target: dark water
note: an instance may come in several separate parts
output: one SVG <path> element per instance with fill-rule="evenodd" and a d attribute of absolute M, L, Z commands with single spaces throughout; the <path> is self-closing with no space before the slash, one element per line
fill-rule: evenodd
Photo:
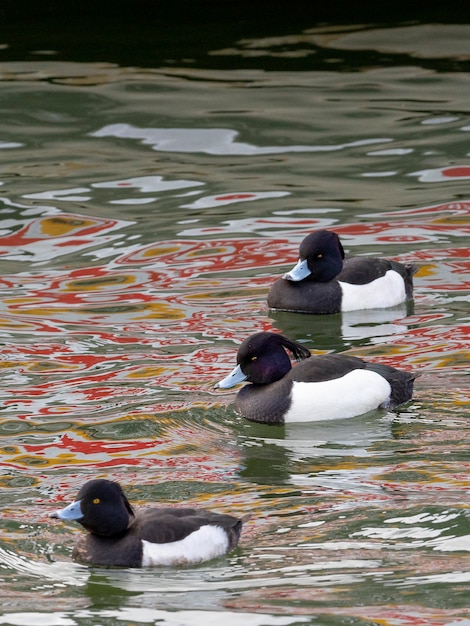
<path fill-rule="evenodd" d="M 168 59 L 161 43 L 130 39 L 128 63 L 124 44 L 106 33 L 102 48 L 75 44 L 56 29 L 48 41 L 41 27 L 15 40 L 6 29 L 0 56 L 0 207 L 1 301 L 0 536 L 1 624 L 69 626 L 95 624 L 218 624 L 256 626 L 311 624 L 469 625 L 469 386 L 468 382 L 470 194 L 469 26 L 461 23 L 330 24 L 297 19 L 266 32 L 238 23 L 238 39 L 221 29 L 211 39 L 209 21 L 185 41 L 176 30 Z M 213 384 L 231 370 L 239 341 L 258 330 L 276 329 L 318 351 L 346 351 L 419 373 L 414 400 L 396 413 L 379 412 L 332 423 L 271 427 L 244 422 L 230 410 L 231 393 L 214 392 Z M 236 552 L 200 567 L 142 571 L 90 569 L 71 563 L 71 548 L 79 528 L 49 521 L 47 516 L 93 475 L 119 480 L 135 504 L 184 502 L 238 514 L 253 513 Z M 296 260 L 298 244 L 305 234 L 321 226 L 335 229 L 349 254 L 374 254 L 417 264 L 414 307 L 316 317 L 268 311 L 265 296 L 273 280 Z"/>

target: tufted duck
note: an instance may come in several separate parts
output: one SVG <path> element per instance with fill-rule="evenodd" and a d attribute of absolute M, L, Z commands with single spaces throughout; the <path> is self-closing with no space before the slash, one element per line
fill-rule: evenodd
<path fill-rule="evenodd" d="M 240 536 L 243 521 L 247 518 L 240 519 L 224 514 L 220 514 L 203 509 L 183 508 L 148 508 L 135 512 L 118 483 L 102 479 L 93 479 L 85 483 L 79 491 L 75 501 L 63 509 L 51 513 L 50 517 L 79 522 L 89 533 L 79 538 L 73 550 L 72 557 L 75 561 L 89 565 L 130 567 L 163 566 L 199 563 L 222 555 L 236 547 Z"/>
<path fill-rule="evenodd" d="M 312 356 L 307 348 L 279 334 L 268 332 L 260 332 L 251 336 L 242 343 L 237 354 L 237 367 L 225 378 L 215 385 L 216 388 L 229 388 L 243 381 L 251 382 L 238 392 L 235 402 L 235 410 L 248 420 L 273 424 L 282 424 L 290 422 L 304 422 L 353 417 L 380 408 L 392 409 L 412 398 L 414 375 L 408 372 L 401 371 L 385 364 L 364 361 L 359 358 L 342 354 L 328 354 Z M 289 350 L 300 363 L 293 368 L 289 357 L 285 349 Z"/>
<path fill-rule="evenodd" d="M 327 230 L 318 230 L 309 235 L 300 243 L 298 263 L 272 285 L 268 295 L 268 304 L 270 308 L 303 313 L 328 314 L 355 310 L 393 307 L 413 297 L 413 286 L 412 277 L 416 270 L 415 266 L 385 259 L 365 256 L 345 258 L 343 247 L 337 234 Z"/>

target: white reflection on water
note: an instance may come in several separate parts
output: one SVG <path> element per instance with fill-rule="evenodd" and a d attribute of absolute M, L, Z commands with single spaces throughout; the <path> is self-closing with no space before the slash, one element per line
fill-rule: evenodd
<path fill-rule="evenodd" d="M 443 552 L 455 552 L 459 551 L 466 552 L 470 551 L 470 535 L 455 535 L 456 521 L 462 517 L 462 512 L 445 510 L 437 513 L 422 512 L 412 515 L 395 517 L 384 520 L 384 524 L 392 524 L 392 527 L 367 527 L 351 535 L 351 537 L 365 537 L 390 541 L 406 539 L 413 540 L 406 545 L 416 547 L 429 547 L 436 551 Z"/>
<path fill-rule="evenodd" d="M 289 576 L 297 575 L 301 572 L 316 571 L 324 571 L 332 569 L 338 569 L 342 570 L 349 569 L 353 569 L 360 570 L 362 574 L 369 570 L 380 567 L 382 563 L 378 560 L 352 559 L 339 559 L 341 560 L 321 561 L 313 563 L 275 568 L 267 570 L 263 570 L 263 574 L 281 574 Z M 331 574 L 325 574 L 320 578 L 331 580 Z M 271 549 L 282 554 L 282 549 L 276 547 Z M 303 544 L 299 548 L 304 550 L 307 544 Z M 342 574 L 339 576 L 350 576 L 350 574 Z M 288 546 L 287 551 L 291 551 L 291 546 Z M 263 548 L 263 551 L 268 550 L 269 552 L 270 548 Z M 337 580 L 337 575 L 334 579 Z"/>
<path fill-rule="evenodd" d="M 352 537 L 357 536 L 363 536 L 375 539 L 385 539 L 392 540 L 405 538 L 414 539 L 421 539 L 438 537 L 444 529 L 432 529 L 421 526 L 417 526 L 410 528 L 392 528 L 368 527 L 358 532 L 351 535 Z M 419 544 L 424 546 L 424 543 Z"/>
<path fill-rule="evenodd" d="M 250 435 L 240 442 L 248 455 L 250 448 L 255 448 L 264 445 L 276 446 L 288 452 L 292 460 L 311 459 L 317 457 L 362 457 L 377 456 L 377 451 L 371 448 L 375 442 L 388 440 L 390 436 L 390 422 L 385 415 L 382 419 L 378 418 L 378 412 L 374 411 L 369 414 L 355 418 L 326 422 L 304 423 L 295 423 L 287 425 L 283 428 L 281 433 L 276 432 L 269 436 L 257 435 Z M 349 470 L 344 472 L 342 476 L 340 471 L 335 472 L 333 477 L 326 472 L 312 476 L 304 474 L 291 473 L 291 480 L 304 486 L 329 486 L 336 488 L 345 488 L 345 478 L 352 479 L 352 474 Z M 361 472 L 356 478 L 364 477 Z M 336 482 L 341 484 L 335 487 Z"/>
<path fill-rule="evenodd" d="M 444 584 L 465 583 L 470 582 L 470 572 L 463 572 L 460 571 L 456 572 L 449 572 L 442 574 L 409 577 L 402 582 L 392 585 L 398 587 L 408 587 L 416 585 L 426 585 L 440 583 Z M 465 622 L 452 622 L 455 624 L 467 623 Z"/>
<path fill-rule="evenodd" d="M 130 188 L 137 189 L 142 192 L 157 192 L 180 189 L 191 187 L 204 185 L 204 183 L 199 181 L 180 179 L 170 180 L 166 180 L 161 176 L 141 176 L 130 178 L 96 183 L 92 183 L 92 187 L 98 188 L 121 189 Z"/>
<path fill-rule="evenodd" d="M 442 539 L 435 543 L 434 548 L 435 551 L 444 552 L 448 552 L 461 551 L 470 552 L 470 535 L 463 536 L 458 536 L 447 538 Z"/>
<path fill-rule="evenodd" d="M 86 201 L 91 200 L 91 196 L 82 194 L 89 194 L 90 190 L 85 187 L 80 187 L 76 188 L 71 188 L 27 194 L 25 194 L 21 197 L 33 199 L 50 200 L 55 200 L 75 202 Z"/>
<path fill-rule="evenodd" d="M 4 570 L 9 569 L 19 573 L 29 575 L 47 581 L 51 582 L 56 586 L 62 586 L 66 585 L 75 586 L 84 586 L 88 580 L 90 570 L 86 567 L 67 562 L 59 561 L 52 563 L 37 562 L 0 547 L 0 567 Z"/>
<path fill-rule="evenodd" d="M 103 182 L 91 183 L 91 187 L 98 189 L 110 189 L 124 191 L 128 189 L 137 190 L 142 193 L 155 192 L 161 192 L 184 189 L 191 187 L 203 186 L 205 184 L 199 181 L 182 179 L 166 180 L 161 176 L 143 176 L 137 177 Z M 22 197 L 30 199 L 68 201 L 73 202 L 88 201 L 92 199 L 92 190 L 88 187 L 77 187 L 72 188 L 49 190 L 41 192 L 24 194 Z M 117 199 L 110 202 L 115 203 L 119 202 Z"/>
<path fill-rule="evenodd" d="M 62 612 L 54 613 L 23 612 L 19 613 L 13 613 L 0 615 L 0 624 L 4 624 L 14 626 L 73 626 L 77 624 L 75 620 L 68 617 Z"/>
<path fill-rule="evenodd" d="M 362 581 L 365 575 L 380 566 L 380 561 L 360 559 L 329 560 L 308 564 L 276 568 L 265 568 L 266 559 L 271 559 L 265 554 L 266 548 L 260 548 L 255 551 L 254 557 L 259 559 L 260 566 L 253 569 L 220 567 L 210 570 L 205 568 L 185 569 L 163 569 L 109 570 L 94 568 L 93 573 L 103 577 L 99 583 L 133 593 L 148 593 L 156 592 L 160 595 L 165 594 L 196 593 L 196 597 L 191 600 L 192 605 L 207 596 L 206 601 L 213 603 L 214 598 L 237 591 L 293 586 L 313 588 L 334 585 L 349 585 Z M 273 558 L 284 552 L 282 548 L 275 547 Z M 287 551 L 291 551 L 293 547 L 289 546 Z M 180 607 L 182 600 L 177 600 Z M 90 583 L 97 582 L 91 579 Z M 339 570 L 330 572 L 326 570 Z"/>
<path fill-rule="evenodd" d="M 439 116 L 437 117 L 432 117 L 421 121 L 422 126 L 423 125 L 437 125 L 451 123 L 459 120 L 459 118 L 455 116 Z"/>
<path fill-rule="evenodd" d="M 388 340 L 389 337 L 393 335 L 396 341 L 408 331 L 407 314 L 407 304 L 404 303 L 398 306 L 388 309 L 381 309 L 344 312 L 341 316 L 341 333 L 344 339 L 365 339 L 373 337 L 372 342 L 378 344 Z"/>
<path fill-rule="evenodd" d="M 158 624 L 162 626 L 189 626 L 195 624 L 200 624 L 206 626 L 219 626 L 222 620 L 226 626 L 238 626 L 242 623 L 246 626 L 288 626 L 294 623 L 309 622 L 311 618 L 303 617 L 289 617 L 270 615 L 262 613 L 231 613 L 227 611 L 169 611 L 145 608 L 125 607 L 115 610 L 80 610 L 73 613 L 76 619 L 72 619 L 67 612 L 45 613 L 15 613 L 0 615 L 0 624 L 15 626 L 74 626 L 84 619 L 94 621 L 86 623 L 97 623 L 96 620 L 105 619 L 113 619 L 130 623 Z"/>
<path fill-rule="evenodd" d="M 166 626 L 187 626 L 193 624 L 200 624 L 206 626 L 219 626 L 222 620 L 225 626 L 238 626 L 242 624 L 246 626 L 287 626 L 292 623 L 309 622 L 310 618 L 277 616 L 260 613 L 238 613 L 206 611 L 180 611 L 176 612 L 142 608 L 129 607 L 117 610 L 87 611 L 78 611 L 75 615 L 79 618 L 83 617 L 98 618 L 114 618 L 121 621 L 156 623 Z"/>
<path fill-rule="evenodd" d="M 439 514 L 430 514 L 425 512 L 410 516 L 404 517 L 399 517 L 391 518 L 385 521 L 385 523 L 393 524 L 394 523 L 399 523 L 399 522 L 412 525 L 419 522 L 423 522 L 440 523 L 455 519 L 459 517 L 459 513 L 450 513 L 446 511 Z"/>
<path fill-rule="evenodd" d="M 119 123 L 105 126 L 89 135 L 95 137 L 115 137 L 119 138 L 140 139 L 144 145 L 151 145 L 153 150 L 168 152 L 181 152 L 188 153 L 199 152 L 216 155 L 247 155 L 276 154 L 298 152 L 331 152 L 353 147 L 363 146 L 392 141 L 392 138 L 373 138 L 344 143 L 327 145 L 256 146 L 252 144 L 236 141 L 239 133 L 233 129 L 215 128 L 204 129 L 192 128 L 140 128 L 124 123 Z"/>

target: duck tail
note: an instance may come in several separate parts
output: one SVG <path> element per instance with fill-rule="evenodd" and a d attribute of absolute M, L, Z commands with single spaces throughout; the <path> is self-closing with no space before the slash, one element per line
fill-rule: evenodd
<path fill-rule="evenodd" d="M 400 370 L 385 364 L 367 362 L 366 369 L 375 372 L 384 378 L 389 382 L 391 389 L 390 397 L 388 401 L 382 407 L 391 410 L 408 401 L 412 398 L 414 381 L 417 377 L 414 373 Z"/>
<path fill-rule="evenodd" d="M 389 408 L 393 409 L 406 402 L 412 399 L 415 376 L 407 372 L 401 372 L 402 376 L 394 380 L 392 386 L 392 390 L 390 398 L 390 404 Z"/>
<path fill-rule="evenodd" d="M 243 524 L 249 520 L 253 514 L 249 513 L 237 520 L 234 524 L 230 529 L 228 533 L 228 537 L 229 541 L 228 551 L 235 549 L 240 539 Z"/>

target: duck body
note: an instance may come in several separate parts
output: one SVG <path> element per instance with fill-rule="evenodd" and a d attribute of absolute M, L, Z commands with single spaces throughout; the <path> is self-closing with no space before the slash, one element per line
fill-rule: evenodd
<path fill-rule="evenodd" d="M 306 348 L 277 333 L 262 332 L 251 336 L 240 346 L 237 357 L 238 366 L 215 387 L 227 388 L 245 380 L 252 383 L 243 387 L 237 394 L 234 405 L 235 410 L 248 420 L 273 424 L 282 424 L 292 422 L 309 422 L 352 417 L 379 408 L 393 409 L 412 398 L 414 375 L 383 364 L 367 362 L 349 355 L 331 354 L 312 356 Z M 293 368 L 286 349 L 292 351 L 297 359 L 304 359 Z"/>
<path fill-rule="evenodd" d="M 295 267 L 272 285 L 268 294 L 268 306 L 274 309 L 313 314 L 330 314 L 365 309 L 393 307 L 413 297 L 413 275 L 416 270 L 414 265 L 407 265 L 391 260 L 373 257 L 355 257 L 345 258 L 344 250 L 337 234 L 331 231 L 319 230 L 307 236 L 302 242 L 299 249 L 299 259 Z"/>
<path fill-rule="evenodd" d="M 90 565 L 122 567 L 139 567 L 180 565 L 200 563 L 222 555 L 235 548 L 240 536 L 243 520 L 203 509 L 162 507 L 143 509 L 135 513 L 119 484 L 109 480 L 97 479 L 86 482 L 78 493 L 75 501 L 64 509 L 52 513 L 51 517 L 79 522 L 88 532 L 77 540 L 71 557 L 77 562 Z"/>

